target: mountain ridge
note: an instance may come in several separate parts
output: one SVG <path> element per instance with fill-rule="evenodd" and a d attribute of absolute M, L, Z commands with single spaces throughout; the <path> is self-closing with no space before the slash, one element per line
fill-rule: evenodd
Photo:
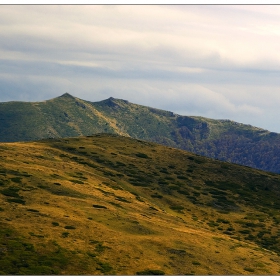
<path fill-rule="evenodd" d="M 263 129 L 229 120 L 217 120 L 196 116 L 182 116 L 172 112 L 132 103 L 126 100 L 111 97 L 102 101 L 94 102 L 84 100 L 66 93 L 55 98 L 41 102 L 0 102 L 0 142 L 28 141 L 49 138 L 58 138 L 91 135 L 97 133 L 113 133 L 138 139 L 146 140 L 196 153 L 205 156 L 273 172 L 280 173 L 280 134 Z"/>

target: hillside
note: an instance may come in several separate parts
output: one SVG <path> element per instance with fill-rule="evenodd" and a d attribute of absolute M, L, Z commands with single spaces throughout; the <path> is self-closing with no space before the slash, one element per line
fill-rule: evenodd
<path fill-rule="evenodd" d="M 279 275 L 280 249 L 280 234 L 279 230 L 280 216 L 280 175 L 210 159 L 184 151 L 122 136 L 102 134 L 92 136 L 62 139 L 52 139 L 33 142 L 7 143 L 0 143 L 0 204 L 0 274 L 7 275 L 78 275 L 147 275 L 151 274 L 168 275 Z"/>
<path fill-rule="evenodd" d="M 280 173 L 280 134 L 274 133 L 255 127 L 227 120 L 216 120 L 199 117 L 180 116 L 171 112 L 134 104 L 124 100 L 111 98 L 98 102 L 88 102 L 72 96 L 67 93 L 59 97 L 42 102 L 8 102 L 0 103 L 0 142 L 28 141 L 41 139 L 70 137 L 100 133 L 111 133 L 149 141 L 193 152 L 197 154 L 225 161 L 244 165 L 273 172 Z"/>

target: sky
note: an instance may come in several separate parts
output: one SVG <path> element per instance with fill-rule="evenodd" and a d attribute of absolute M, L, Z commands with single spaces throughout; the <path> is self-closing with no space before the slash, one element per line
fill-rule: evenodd
<path fill-rule="evenodd" d="M 217 119 L 227 119 L 259 127 L 280 133 L 280 5 L 0 5 L 0 102 L 15 101 L 41 101 L 57 97 L 67 92 L 76 97 L 93 102 L 113 97 L 127 100 L 133 103 L 171 111 L 181 115 L 192 116 L 200 116 Z"/>

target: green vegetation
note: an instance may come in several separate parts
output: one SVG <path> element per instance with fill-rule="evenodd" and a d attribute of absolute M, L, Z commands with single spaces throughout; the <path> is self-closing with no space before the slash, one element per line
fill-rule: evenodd
<path fill-rule="evenodd" d="M 104 274 L 106 275 L 107 274 L 113 270 L 111 269 L 113 269 L 109 263 L 106 263 L 98 262 L 99 267 L 96 269 L 99 270 Z"/>
<path fill-rule="evenodd" d="M 64 238 L 68 237 L 69 233 L 70 232 L 63 232 L 62 235 L 63 239 Z"/>
<path fill-rule="evenodd" d="M 107 207 L 106 206 L 94 204 L 93 207 L 96 208 L 103 209 L 107 209 Z"/>
<path fill-rule="evenodd" d="M 183 210 L 185 208 L 183 206 L 179 205 L 172 205 L 171 204 L 170 209 L 177 211 L 179 211 L 179 212 Z"/>
<path fill-rule="evenodd" d="M 142 158 L 149 158 L 146 154 L 142 153 L 137 153 L 136 156 Z"/>
<path fill-rule="evenodd" d="M 0 247 L 1 251 L 0 258 L 0 275 L 57 275 L 62 269 L 66 269 L 72 262 L 71 258 L 69 258 L 69 253 L 54 242 L 50 242 L 47 249 L 45 248 L 36 249 L 32 243 L 26 242 L 24 238 L 20 237 L 18 233 L 2 225 L 0 229 Z"/>
<path fill-rule="evenodd" d="M 149 141 L 189 151 L 200 155 L 264 170 L 280 173 L 280 148 L 279 144 L 280 135 L 266 130 L 228 120 L 216 120 L 200 117 L 181 116 L 170 112 L 134 104 L 124 100 L 112 98 L 98 102 L 88 102 L 72 96 L 67 93 L 59 97 L 42 102 L 0 102 L 0 117 L 1 121 L 0 134 L 0 142 L 27 141 L 41 139 L 70 137 L 100 133 L 111 133 Z M 67 148 L 68 151 L 77 156 L 87 154 L 86 147 L 81 146 Z M 193 160 L 194 165 L 203 164 L 200 157 Z M 140 158 L 146 158 L 147 154 L 139 152 L 134 155 Z M 230 170 L 228 165 L 221 163 L 221 168 Z M 191 166 L 188 172 L 194 172 Z M 97 162 L 102 163 L 101 157 Z M 59 156 L 64 157 L 65 152 Z M 113 153 L 114 157 L 119 154 Z M 87 164 L 85 161 L 80 163 Z"/>
<path fill-rule="evenodd" d="M 68 229 L 76 229 L 76 227 L 74 226 L 66 226 L 63 228 Z"/>
<path fill-rule="evenodd" d="M 165 274 L 164 272 L 160 270 L 155 270 L 147 269 L 143 271 L 136 272 L 137 275 L 165 275 Z"/>

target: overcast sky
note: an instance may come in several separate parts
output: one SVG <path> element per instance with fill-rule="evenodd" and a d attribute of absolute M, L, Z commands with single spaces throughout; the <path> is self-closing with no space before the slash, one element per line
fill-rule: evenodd
<path fill-rule="evenodd" d="M 79 98 L 91 101 L 100 101 L 110 97 L 120 98 L 135 103 L 172 111 L 179 114 L 201 116 L 218 119 L 228 119 L 260 127 L 280 133 L 280 6 L 234 5 L 103 5 L 80 6 L 62 5 L 39 6 L 1 5 L 0 13 L 0 102 L 17 100 L 24 101 L 40 101 L 53 98 L 67 92 Z"/>

